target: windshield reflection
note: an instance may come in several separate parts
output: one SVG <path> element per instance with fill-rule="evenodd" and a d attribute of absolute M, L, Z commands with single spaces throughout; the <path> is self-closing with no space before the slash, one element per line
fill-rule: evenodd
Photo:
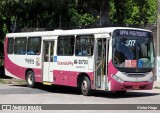
<path fill-rule="evenodd" d="M 147 40 L 143 38 L 144 39 L 128 38 L 123 38 L 116 39 L 115 44 L 113 51 L 113 63 L 114 63 L 116 67 L 135 68 L 152 68 L 154 65 L 154 53 L 153 42 L 151 40 Z"/>

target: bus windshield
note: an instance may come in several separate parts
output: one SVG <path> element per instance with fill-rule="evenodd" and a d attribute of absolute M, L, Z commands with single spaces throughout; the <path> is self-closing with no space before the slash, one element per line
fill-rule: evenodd
<path fill-rule="evenodd" d="M 113 64 L 118 68 L 129 69 L 133 71 L 133 69 L 139 70 L 146 69 L 152 69 L 154 66 L 154 45 L 151 37 L 147 37 L 131 36 L 114 36 L 113 55 Z"/>

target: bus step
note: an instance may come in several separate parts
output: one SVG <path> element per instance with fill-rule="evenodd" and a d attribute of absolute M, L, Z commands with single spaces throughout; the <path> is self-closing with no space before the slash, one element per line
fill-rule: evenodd
<path fill-rule="evenodd" d="M 52 85 L 52 83 L 50 82 L 43 82 L 44 85 Z"/>

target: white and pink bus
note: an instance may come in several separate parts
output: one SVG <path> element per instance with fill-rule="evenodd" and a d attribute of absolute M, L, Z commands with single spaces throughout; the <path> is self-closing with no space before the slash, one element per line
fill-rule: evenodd
<path fill-rule="evenodd" d="M 122 94 L 129 90 L 148 90 L 152 89 L 154 80 L 154 64 L 155 60 L 154 51 L 154 45 L 152 32 L 148 30 L 142 29 L 123 27 L 110 27 L 106 28 L 79 29 L 71 30 L 59 30 L 38 32 L 10 33 L 6 35 L 4 50 L 5 56 L 5 74 L 8 76 L 26 80 L 29 87 L 34 87 L 38 83 L 42 83 L 48 85 L 61 85 L 75 87 L 80 87 L 83 95 L 90 95 L 92 90 L 98 90 L 113 91 Z"/>

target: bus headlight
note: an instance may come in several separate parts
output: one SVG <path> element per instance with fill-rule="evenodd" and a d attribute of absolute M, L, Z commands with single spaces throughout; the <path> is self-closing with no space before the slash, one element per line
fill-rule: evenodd
<path fill-rule="evenodd" d="M 118 77 L 119 76 L 114 75 L 113 78 L 114 79 L 119 82 L 121 83 L 125 82 L 123 80 Z"/>

